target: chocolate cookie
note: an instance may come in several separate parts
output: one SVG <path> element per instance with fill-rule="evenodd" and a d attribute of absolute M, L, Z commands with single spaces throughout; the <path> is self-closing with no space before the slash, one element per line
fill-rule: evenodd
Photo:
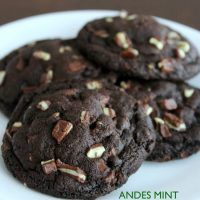
<path fill-rule="evenodd" d="M 20 97 L 24 93 L 29 92 L 35 89 L 42 84 L 45 84 L 54 81 L 63 80 L 80 79 L 86 77 L 94 77 L 98 75 L 100 70 L 94 66 L 84 58 L 78 51 L 76 47 L 76 40 L 47 40 L 45 41 L 41 41 L 34 44 L 28 45 L 21 48 L 13 52 L 9 55 L 0 61 L 0 108 L 9 116 L 13 110 Z"/>
<path fill-rule="evenodd" d="M 191 78 L 200 71 L 200 60 L 196 48 L 185 38 L 179 33 L 159 23 L 151 16 L 131 15 L 123 15 L 121 17 L 105 18 L 89 22 L 80 32 L 78 37 L 80 49 L 85 53 L 87 57 L 105 68 L 109 68 L 127 76 L 140 78 L 148 80 L 153 79 L 176 80 L 183 80 Z"/>
<path fill-rule="evenodd" d="M 199 151 L 200 149 L 200 90 L 189 85 L 184 83 L 175 83 L 163 81 L 134 82 L 132 81 L 122 81 L 118 84 L 120 84 L 122 89 L 127 91 L 127 93 L 133 95 L 137 99 L 139 104 L 144 107 L 146 114 L 151 116 L 154 126 L 157 131 L 157 139 L 155 147 L 148 160 L 155 161 L 167 161 L 177 159 L 181 159 L 189 156 Z"/>
<path fill-rule="evenodd" d="M 20 101 L 11 118 L 5 135 L 3 141 L 2 152 L 6 165 L 15 177 L 28 186 L 44 193 L 63 198 L 92 199 L 110 192 L 116 189 L 126 182 L 129 176 L 137 170 L 154 147 L 155 137 L 154 130 L 150 119 L 137 104 L 134 98 L 112 86 L 105 87 L 103 82 L 95 79 L 80 83 L 55 83 L 48 86 L 44 86 L 32 94 L 25 95 Z"/>

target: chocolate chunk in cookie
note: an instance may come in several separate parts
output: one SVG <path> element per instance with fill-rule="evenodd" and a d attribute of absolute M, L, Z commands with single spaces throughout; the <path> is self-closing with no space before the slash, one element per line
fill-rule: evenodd
<path fill-rule="evenodd" d="M 104 195 L 116 189 L 126 182 L 129 176 L 135 172 L 153 149 L 155 140 L 155 133 L 150 119 L 137 104 L 135 99 L 111 84 L 106 85 L 107 80 L 103 81 L 94 79 L 73 83 L 56 83 L 41 87 L 40 89 L 31 94 L 27 94 L 21 99 L 10 120 L 7 129 L 7 134 L 5 134 L 2 147 L 3 155 L 6 165 L 13 175 L 28 186 L 41 192 L 64 198 L 89 199 Z M 38 109 L 38 104 L 49 101 L 45 109 Z M 87 87 L 91 84 L 97 86 L 101 85 L 101 87 Z M 16 128 L 13 133 L 13 123 Z"/>
<path fill-rule="evenodd" d="M 154 18 L 150 16 L 136 15 L 128 15 L 126 16 L 99 19 L 88 23 L 80 32 L 78 38 L 80 50 L 90 59 L 104 67 L 115 71 L 127 76 L 136 77 L 147 80 L 153 79 L 176 80 L 183 80 L 191 78 L 200 71 L 200 61 L 197 50 L 188 40 L 179 33 L 166 26 L 161 24 Z"/>
<path fill-rule="evenodd" d="M 154 124 L 154 126 L 157 132 L 157 138 L 155 148 L 147 160 L 155 161 L 159 161 L 159 162 L 177 159 L 181 159 L 189 156 L 199 151 L 200 149 L 200 93 L 199 89 L 193 87 L 185 83 L 175 83 L 164 81 L 152 81 L 144 82 L 124 81 L 120 81 L 119 86 L 125 91 L 129 94 L 133 95 L 137 99 L 139 104 L 145 109 L 146 115 L 150 116 Z"/>
<path fill-rule="evenodd" d="M 9 55 L 0 61 L 0 108 L 9 116 L 13 110 L 21 95 L 28 92 L 31 92 L 38 88 L 40 85 L 63 80 L 82 79 L 86 77 L 96 77 L 100 73 L 100 69 L 96 67 L 85 59 L 76 48 L 76 40 L 48 40 L 46 41 L 40 41 L 35 43 L 31 45 L 27 45 L 13 52 Z"/>

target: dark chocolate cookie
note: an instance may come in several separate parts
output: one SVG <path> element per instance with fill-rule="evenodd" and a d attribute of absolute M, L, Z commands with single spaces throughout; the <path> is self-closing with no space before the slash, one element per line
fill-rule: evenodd
<path fill-rule="evenodd" d="M 200 71 L 200 60 L 196 48 L 185 38 L 179 33 L 159 23 L 151 16 L 124 15 L 120 17 L 105 18 L 89 22 L 80 32 L 78 37 L 80 49 L 85 53 L 87 57 L 105 68 L 109 68 L 127 76 L 140 78 L 148 80 L 153 79 L 176 80 L 183 80 L 191 78 Z"/>
<path fill-rule="evenodd" d="M 157 139 L 155 147 L 148 160 L 155 161 L 167 161 L 177 159 L 181 159 L 189 156 L 199 151 L 200 149 L 200 90 L 189 85 L 185 83 L 175 83 L 164 81 L 132 82 L 134 81 L 122 81 L 118 84 L 120 84 L 122 89 L 127 91 L 127 93 L 133 95 L 137 99 L 139 104 L 144 107 L 146 114 L 151 116 L 154 126 L 157 131 Z"/>
<path fill-rule="evenodd" d="M 0 61 L 0 108 L 9 116 L 13 110 L 20 97 L 24 93 L 29 92 L 35 89 L 42 84 L 45 84 L 54 81 L 62 80 L 81 79 L 85 77 L 94 77 L 98 75 L 100 70 L 94 66 L 84 58 L 78 51 L 76 47 L 76 40 L 47 40 L 45 41 L 41 41 L 34 44 L 28 45 L 21 48 L 13 52 Z"/>
<path fill-rule="evenodd" d="M 105 87 L 103 82 L 95 79 L 84 82 L 70 83 L 55 83 L 48 86 L 43 86 L 32 94 L 25 95 L 20 101 L 11 118 L 5 135 L 3 141 L 2 152 L 6 165 L 14 176 L 29 187 L 54 196 L 65 198 L 89 199 L 104 195 L 116 189 L 126 182 L 129 176 L 135 172 L 153 149 L 155 140 L 155 133 L 150 119 L 137 104 L 135 99 L 118 88 L 111 86 Z"/>

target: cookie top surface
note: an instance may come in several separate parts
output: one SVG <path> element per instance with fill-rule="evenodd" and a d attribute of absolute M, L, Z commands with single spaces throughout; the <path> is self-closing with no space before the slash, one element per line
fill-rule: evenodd
<path fill-rule="evenodd" d="M 117 88 L 111 86 L 101 88 L 104 83 L 96 80 L 92 80 L 82 83 L 71 84 L 59 83 L 44 87 L 34 95 L 30 93 L 21 99 L 11 118 L 5 135 L 2 149 L 5 162 L 10 171 L 19 179 L 30 187 L 45 193 L 66 198 L 76 198 L 86 199 L 98 197 L 114 190 L 126 182 L 128 177 L 136 171 L 153 148 L 155 140 L 154 130 L 150 119 L 137 105 L 135 99 Z"/>
<path fill-rule="evenodd" d="M 195 47 L 185 38 L 179 33 L 159 23 L 152 16 L 134 15 L 125 16 L 101 19 L 90 22 L 83 27 L 79 34 L 79 46 L 87 56 L 89 58 L 102 66 L 116 71 L 122 73 L 127 76 L 150 80 L 151 79 L 178 80 L 185 80 L 197 74 L 200 70 L 198 53 Z"/>
<path fill-rule="evenodd" d="M 127 91 L 127 93 L 133 95 L 137 99 L 139 104 L 144 107 L 146 114 L 151 117 L 155 128 L 157 132 L 157 139 L 155 147 L 148 160 L 157 161 L 165 161 L 184 158 L 195 153 L 200 150 L 200 90 L 189 85 L 184 83 L 175 83 L 164 81 L 132 82 L 134 81 L 122 81 L 120 84 L 123 89 Z"/>
<path fill-rule="evenodd" d="M 27 92 L 30 92 L 38 87 L 42 84 L 45 84 L 54 81 L 64 80 L 79 79 L 90 76 L 90 77 L 94 77 L 98 74 L 100 70 L 96 68 L 81 55 L 77 49 L 75 40 L 48 40 L 44 41 L 41 41 L 25 46 L 14 51 L 10 54 L 0 61 L 0 105 L 4 112 L 8 115 L 12 112 L 21 95 Z"/>

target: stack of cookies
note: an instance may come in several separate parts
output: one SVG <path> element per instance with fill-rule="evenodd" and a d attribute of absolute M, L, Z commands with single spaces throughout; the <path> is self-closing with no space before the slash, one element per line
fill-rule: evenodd
<path fill-rule="evenodd" d="M 145 160 L 163 162 L 187 157 L 200 150 L 200 90 L 189 85 L 183 81 L 192 77 L 200 71 L 200 59 L 196 48 L 185 38 L 179 33 L 159 23 L 151 16 L 128 15 L 124 11 L 120 16 L 104 18 L 90 22 L 83 27 L 76 39 L 66 40 L 61 39 L 40 41 L 21 47 L 8 55 L 0 61 L 0 108 L 10 119 L 3 139 L 2 154 L 6 165 L 10 172 L 25 185 L 41 192 L 62 198 L 79 199 L 93 199 L 111 192 L 126 183 L 128 177 L 136 172 Z"/>

